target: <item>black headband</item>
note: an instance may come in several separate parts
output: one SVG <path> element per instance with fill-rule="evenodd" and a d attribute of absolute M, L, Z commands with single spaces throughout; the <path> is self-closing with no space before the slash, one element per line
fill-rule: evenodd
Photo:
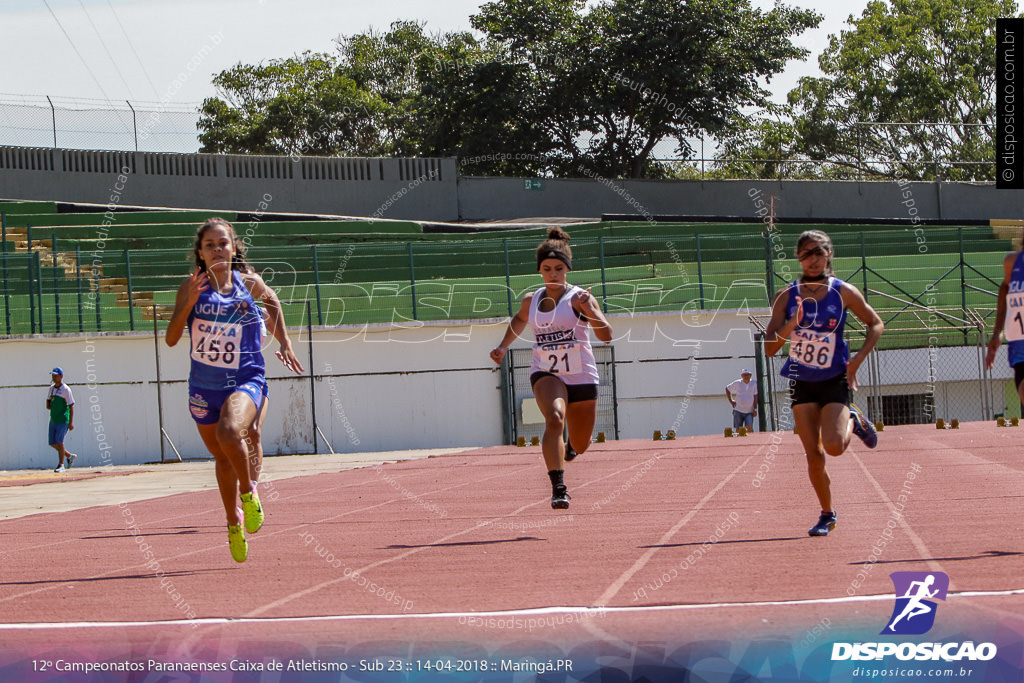
<path fill-rule="evenodd" d="M 550 259 L 557 259 L 564 263 L 569 270 L 572 270 L 571 259 L 568 255 L 563 252 L 552 249 L 538 253 L 537 262 L 537 267 L 539 271 L 543 260 Z"/>

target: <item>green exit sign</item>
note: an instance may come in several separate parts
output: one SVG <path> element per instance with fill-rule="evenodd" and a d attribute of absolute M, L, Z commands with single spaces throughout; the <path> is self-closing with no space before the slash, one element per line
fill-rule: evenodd
<path fill-rule="evenodd" d="M 525 179 L 525 190 L 544 190 L 544 183 L 542 179 L 538 178 L 532 179 Z"/>

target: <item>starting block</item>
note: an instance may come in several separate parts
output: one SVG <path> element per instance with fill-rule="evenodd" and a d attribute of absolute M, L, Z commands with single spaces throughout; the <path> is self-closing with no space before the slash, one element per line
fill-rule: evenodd
<path fill-rule="evenodd" d="M 653 440 L 662 440 L 662 434 L 660 430 L 655 430 L 653 433 Z"/>
<path fill-rule="evenodd" d="M 996 421 L 998 427 L 1015 427 L 1019 426 L 1020 419 L 1017 417 L 1013 417 L 1007 420 L 1003 417 L 999 417 Z"/>
<path fill-rule="evenodd" d="M 532 446 L 539 446 L 540 444 L 540 438 L 537 436 L 533 436 L 530 442 Z"/>
<path fill-rule="evenodd" d="M 596 440 L 597 443 L 605 443 L 606 441 L 606 437 L 605 433 L 603 431 L 599 432 L 598 432 Z"/>
<path fill-rule="evenodd" d="M 937 429 L 945 429 L 946 427 L 945 422 L 942 418 L 938 418 L 940 419 L 937 419 L 935 425 Z"/>
<path fill-rule="evenodd" d="M 724 436 L 727 437 L 732 437 L 733 435 L 733 431 L 731 427 L 726 427 L 724 430 Z"/>
<path fill-rule="evenodd" d="M 738 431 L 738 436 L 747 436 L 748 432 L 746 427 L 745 426 L 741 426 Z"/>
<path fill-rule="evenodd" d="M 884 424 L 883 422 L 879 420 L 879 421 L 875 422 L 875 428 L 877 432 L 881 432 L 884 431 Z"/>
<path fill-rule="evenodd" d="M 959 421 L 957 418 L 953 418 L 950 423 L 950 428 L 953 429 L 959 429 Z"/>
<path fill-rule="evenodd" d="M 516 443 L 517 447 L 525 447 L 526 445 L 526 440 L 524 436 L 519 436 Z"/>
<path fill-rule="evenodd" d="M 666 434 L 666 439 L 669 440 L 675 440 L 676 438 L 676 434 L 675 430 L 668 430 Z"/>

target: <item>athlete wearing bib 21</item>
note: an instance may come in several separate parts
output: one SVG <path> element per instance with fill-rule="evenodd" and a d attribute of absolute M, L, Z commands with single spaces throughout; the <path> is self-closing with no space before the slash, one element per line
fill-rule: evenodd
<path fill-rule="evenodd" d="M 589 338 L 589 323 L 572 306 L 574 298 L 585 293 L 580 287 L 569 285 L 564 294 L 557 302 L 552 311 L 542 312 L 538 309 L 545 296 L 546 288 L 541 288 L 533 294 L 529 311 L 529 323 L 535 337 L 530 373 L 548 373 L 556 376 L 567 385 L 598 385 L 600 380 L 595 359 Z"/>
<path fill-rule="evenodd" d="M 828 277 L 827 282 L 827 293 L 822 301 L 811 300 L 803 301 L 803 316 L 790 336 L 789 354 L 780 373 L 783 377 L 808 381 L 820 381 L 835 377 L 845 372 L 849 357 L 849 348 L 844 336 L 846 317 L 846 309 L 843 302 L 841 292 L 844 282 L 834 277 Z M 798 303 L 799 280 L 790 285 L 786 309 L 787 320 L 795 315 Z"/>
<path fill-rule="evenodd" d="M 568 244 L 569 236 L 559 228 L 551 227 L 547 238 L 537 249 L 537 267 L 545 286 L 524 296 L 519 310 L 511 319 L 501 343 L 490 352 L 491 359 L 500 366 L 510 345 L 530 326 L 534 338 L 530 380 L 537 405 L 545 420 L 542 453 L 552 487 L 551 507 L 555 509 L 568 509 L 570 498 L 564 479 L 564 464 L 588 450 L 596 421 L 599 377 L 588 335 L 591 328 L 600 341 L 610 343 L 612 336 L 611 327 L 590 291 L 566 283 L 567 274 L 572 268 L 572 253 Z M 563 434 L 567 429 L 569 438 L 563 442 Z"/>
<path fill-rule="evenodd" d="M 1000 286 L 997 298 L 997 309 L 993 327 L 993 332 L 989 342 L 985 362 L 987 368 L 992 369 L 1001 342 L 1001 338 L 1004 334 L 1008 344 L 1008 363 L 1014 370 L 1014 383 L 1022 402 L 1024 402 L 1024 251 L 1006 254 L 1003 261 L 1004 278 Z"/>

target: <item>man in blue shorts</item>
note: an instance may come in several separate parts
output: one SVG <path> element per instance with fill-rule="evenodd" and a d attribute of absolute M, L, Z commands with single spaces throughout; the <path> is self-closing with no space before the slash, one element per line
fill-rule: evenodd
<path fill-rule="evenodd" d="M 67 451 L 64 445 L 64 441 L 67 430 L 74 430 L 74 399 L 71 390 L 63 381 L 63 369 L 56 366 L 51 372 L 51 384 L 49 388 L 46 403 L 46 407 L 50 414 L 48 433 L 48 444 L 56 450 L 59 456 L 59 462 L 55 472 L 63 472 L 73 464 L 78 455 Z"/>

